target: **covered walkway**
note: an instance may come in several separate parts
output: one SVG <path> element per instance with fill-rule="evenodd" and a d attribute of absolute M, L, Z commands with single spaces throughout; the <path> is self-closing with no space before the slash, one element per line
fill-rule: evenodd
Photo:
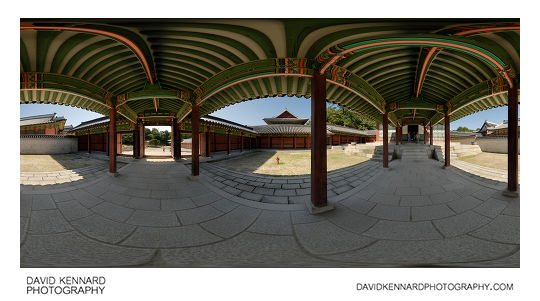
<path fill-rule="evenodd" d="M 347 197 L 328 197 L 335 210 L 318 215 L 310 215 L 303 205 L 266 204 L 230 194 L 211 183 L 212 179 L 203 175 L 194 181 L 185 165 L 173 161 L 151 162 L 141 159 L 122 168 L 120 176 L 113 178 L 104 174 L 100 180 L 88 182 L 86 186 L 56 188 L 49 186 L 21 192 L 21 265 L 27 267 L 93 267 L 142 266 L 165 267 L 246 267 L 281 266 L 287 267 L 316 266 L 348 267 L 361 266 L 465 266 L 519 267 L 519 199 L 503 197 L 500 191 L 505 184 L 491 185 L 476 180 L 468 174 L 455 168 L 441 170 L 441 163 L 431 159 L 419 165 L 399 160 L 391 161 L 389 170 L 380 170 L 367 185 L 351 189 Z"/>

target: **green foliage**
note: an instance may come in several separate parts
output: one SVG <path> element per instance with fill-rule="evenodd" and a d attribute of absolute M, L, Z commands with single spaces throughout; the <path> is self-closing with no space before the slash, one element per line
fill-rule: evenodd
<path fill-rule="evenodd" d="M 161 144 L 159 140 L 157 139 L 153 139 L 149 141 L 148 144 L 150 146 L 160 146 Z"/>
<path fill-rule="evenodd" d="M 474 132 L 474 130 L 468 128 L 463 126 L 461 126 L 457 128 L 457 131 L 460 132 Z"/>
<path fill-rule="evenodd" d="M 171 139 L 171 133 L 167 130 L 163 131 L 159 131 L 155 128 L 149 129 L 150 128 L 145 128 L 145 140 L 149 141 L 156 140 L 159 142 L 159 145 L 167 145 L 169 140 Z"/>
<path fill-rule="evenodd" d="M 133 134 L 123 134 L 122 137 L 122 144 L 129 145 L 133 145 Z"/>
<path fill-rule="evenodd" d="M 338 106 L 328 106 L 327 109 L 326 121 L 330 124 L 338 125 L 363 130 L 371 130 L 375 129 L 375 122 L 366 118 L 362 117 L 355 113 L 350 109 Z"/>

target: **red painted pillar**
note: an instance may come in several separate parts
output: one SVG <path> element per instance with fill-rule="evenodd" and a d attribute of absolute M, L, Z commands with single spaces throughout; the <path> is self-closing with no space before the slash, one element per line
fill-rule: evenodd
<path fill-rule="evenodd" d="M 244 133 L 241 133 L 241 152 L 243 152 L 244 148 Z"/>
<path fill-rule="evenodd" d="M 211 155 L 210 138 L 210 130 L 208 126 L 205 135 L 206 156 L 206 157 L 210 157 Z"/>
<path fill-rule="evenodd" d="M 280 137 L 280 148 L 283 149 L 284 147 L 284 137 L 282 134 Z"/>
<path fill-rule="evenodd" d="M 338 134 L 338 145 L 341 145 L 341 134 Z"/>
<path fill-rule="evenodd" d="M 199 105 L 195 103 L 192 106 L 191 118 L 192 132 L 192 176 L 199 176 Z"/>
<path fill-rule="evenodd" d="M 269 134 L 268 139 L 268 147 L 266 148 L 271 148 L 271 138 Z"/>
<path fill-rule="evenodd" d="M 110 119 L 109 126 L 109 173 L 114 174 L 117 172 L 116 167 L 116 163 L 117 147 L 116 143 L 117 139 L 116 126 L 116 107 L 113 103 L 110 108 L 110 112 L 109 115 Z"/>
<path fill-rule="evenodd" d="M 316 70 L 314 70 L 311 83 L 311 132 L 311 202 L 316 207 L 327 206 L 327 162 L 326 131 L 326 78 L 325 74 L 321 74 Z"/>
<path fill-rule="evenodd" d="M 230 135 L 230 131 L 227 131 L 227 154 L 229 155 L 231 151 Z"/>
<path fill-rule="evenodd" d="M 214 131 L 213 136 L 213 141 L 212 145 L 214 149 L 212 150 L 216 151 L 216 134 Z"/>
<path fill-rule="evenodd" d="M 293 137 L 293 149 L 296 149 L 296 134 L 294 134 Z"/>
<path fill-rule="evenodd" d="M 518 127 L 518 103 L 517 84 L 514 80 L 513 87 L 508 89 L 508 191 L 517 191 L 518 187 L 518 144 L 519 146 L 518 138 L 519 134 Z"/>
<path fill-rule="evenodd" d="M 88 153 L 91 153 L 91 136 L 90 131 L 89 129 L 87 136 L 87 147 Z"/>
<path fill-rule="evenodd" d="M 383 168 L 388 168 L 388 112 L 383 113 Z"/>
<path fill-rule="evenodd" d="M 450 122 L 449 113 L 447 112 L 445 112 L 445 159 L 445 166 L 450 166 Z"/>
<path fill-rule="evenodd" d="M 132 156 L 133 158 L 137 158 L 137 153 L 138 135 L 138 125 L 137 121 L 134 125 L 134 128 L 132 132 Z"/>
<path fill-rule="evenodd" d="M 427 144 L 427 128 L 424 124 L 424 144 Z"/>
<path fill-rule="evenodd" d="M 430 123 L 430 132 L 429 137 L 430 141 L 430 145 L 433 145 L 433 127 Z"/>

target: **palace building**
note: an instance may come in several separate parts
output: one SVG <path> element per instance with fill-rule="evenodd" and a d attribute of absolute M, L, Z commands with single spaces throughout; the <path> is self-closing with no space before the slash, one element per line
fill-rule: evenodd
<path fill-rule="evenodd" d="M 306 124 L 309 118 L 299 118 L 286 109 L 284 111 L 272 118 L 264 118 L 265 125 L 247 126 L 227 120 L 209 115 L 200 118 L 199 149 L 202 156 L 210 157 L 212 153 L 221 152 L 243 151 L 249 149 L 309 149 L 311 144 L 311 126 Z M 72 129 L 69 133 L 78 137 L 78 150 L 101 151 L 107 152 L 108 148 L 108 117 L 103 117 L 84 122 Z M 342 126 L 327 124 L 327 145 L 338 145 L 352 142 L 365 143 L 376 141 L 376 130 L 360 130 Z M 117 151 L 121 153 L 122 135 L 127 134 L 133 134 L 132 126 L 127 122 L 119 122 L 117 126 Z M 179 125 L 180 132 L 191 133 L 191 123 L 184 122 Z M 191 138 L 181 142 L 182 147 L 191 147 Z M 142 137 L 141 141 L 146 140 Z"/>
<path fill-rule="evenodd" d="M 66 120 L 63 116 L 59 116 L 55 113 L 50 114 L 40 115 L 24 117 L 20 118 L 20 135 L 27 135 L 31 134 L 35 135 L 37 134 L 44 135 L 60 135 L 65 134 L 64 131 L 72 127 L 70 126 L 65 127 Z"/>

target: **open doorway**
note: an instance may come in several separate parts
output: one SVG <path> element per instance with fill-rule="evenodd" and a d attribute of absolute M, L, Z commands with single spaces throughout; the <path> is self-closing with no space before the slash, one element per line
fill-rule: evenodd
<path fill-rule="evenodd" d="M 144 153 L 145 157 L 173 157 L 171 145 L 171 126 L 144 126 L 144 147 L 145 145 Z"/>
<path fill-rule="evenodd" d="M 419 129 L 418 125 L 408 125 L 407 131 L 408 135 L 408 141 L 411 142 L 417 142 L 418 140 L 418 131 Z"/>

